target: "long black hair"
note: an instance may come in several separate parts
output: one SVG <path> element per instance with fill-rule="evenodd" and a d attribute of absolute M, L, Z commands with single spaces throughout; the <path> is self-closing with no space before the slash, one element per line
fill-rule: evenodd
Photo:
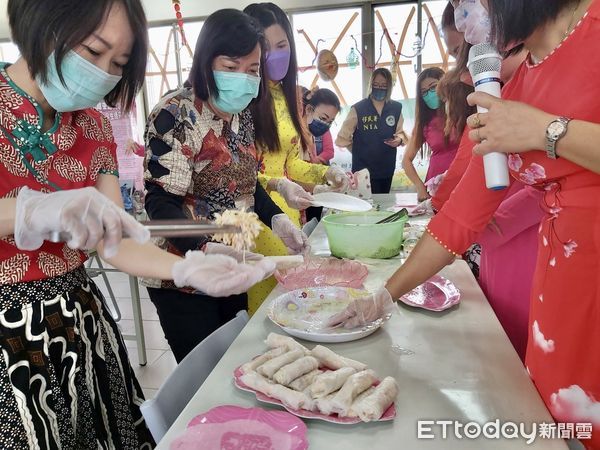
<path fill-rule="evenodd" d="M 562 10 L 578 0 L 488 0 L 489 8 L 489 14 L 492 25 L 492 38 L 498 48 L 507 49 L 510 44 L 522 42 L 530 36 L 539 27 L 555 19 Z M 510 52 L 515 53 L 521 50 L 522 46 L 521 44 Z"/>
<path fill-rule="evenodd" d="M 444 76 L 444 72 L 441 68 L 435 67 L 431 67 L 422 71 L 417 78 L 417 96 L 415 110 L 415 123 L 413 133 L 414 138 L 417 144 L 417 148 L 423 147 L 424 139 L 424 128 L 435 116 L 439 114 L 444 116 L 444 124 L 445 122 L 445 105 L 441 104 L 438 110 L 433 110 L 427 106 L 420 91 L 421 89 L 421 84 L 426 78 L 431 78 L 439 80 Z"/>
<path fill-rule="evenodd" d="M 129 110 L 144 82 L 148 51 L 147 23 L 141 0 L 97 0 L 86 2 L 79 0 L 9 0 L 7 8 L 12 39 L 27 64 L 32 77 L 40 76 L 43 82 L 47 82 L 47 60 L 53 51 L 59 77 L 63 80 L 61 68 L 62 61 L 69 51 L 76 47 L 97 30 L 114 4 L 121 4 L 128 18 L 135 40 L 127 64 L 123 67 L 122 78 L 112 91 L 107 94 L 104 99 L 109 106 L 121 105 L 124 110 Z"/>
<path fill-rule="evenodd" d="M 303 125 L 300 110 L 297 74 L 298 70 L 295 43 L 291 24 L 284 11 L 272 2 L 264 3 L 253 3 L 245 8 L 244 12 L 257 19 L 264 29 L 274 25 L 280 25 L 285 32 L 288 40 L 291 54 L 288 72 L 281 81 L 283 91 L 294 127 L 299 135 L 302 147 L 306 149 L 310 147 L 306 129 Z M 276 126 L 272 127 L 261 119 L 275 108 L 271 102 L 271 105 L 257 104 L 253 106 L 253 114 L 258 118 L 255 122 L 257 141 L 264 149 L 270 151 L 281 149 L 279 133 Z M 262 71 L 266 76 L 266 71 L 263 67 Z"/>

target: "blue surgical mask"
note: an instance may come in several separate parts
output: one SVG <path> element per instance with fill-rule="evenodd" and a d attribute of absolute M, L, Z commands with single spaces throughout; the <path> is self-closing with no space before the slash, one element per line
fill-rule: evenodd
<path fill-rule="evenodd" d="M 318 119 L 313 119 L 311 123 L 308 124 L 309 130 L 314 137 L 319 137 L 323 135 L 330 129 L 330 125 Z"/>
<path fill-rule="evenodd" d="M 93 107 L 99 104 L 107 94 L 111 92 L 123 77 L 107 73 L 72 50 L 65 55 L 61 63 L 61 71 L 65 83 L 63 84 L 58 74 L 54 53 L 48 57 L 47 66 L 47 82 L 43 83 L 39 74 L 36 78 L 40 90 L 52 108 L 59 112 L 76 111 Z"/>
<path fill-rule="evenodd" d="M 428 107 L 429 108 L 433 110 L 437 110 L 440 106 L 440 101 L 437 93 L 435 89 L 436 88 L 434 88 L 429 90 L 424 94 L 422 96 L 424 101 Z"/>
<path fill-rule="evenodd" d="M 257 76 L 253 76 L 239 72 L 235 72 L 213 71 L 216 84 L 219 93 L 217 98 L 211 98 L 212 103 L 221 111 L 230 114 L 237 114 L 247 108 L 251 101 L 258 96 L 261 78 Z"/>
<path fill-rule="evenodd" d="M 386 99 L 387 95 L 387 89 L 377 88 L 372 88 L 371 96 L 373 100 L 378 101 L 383 101 Z"/>

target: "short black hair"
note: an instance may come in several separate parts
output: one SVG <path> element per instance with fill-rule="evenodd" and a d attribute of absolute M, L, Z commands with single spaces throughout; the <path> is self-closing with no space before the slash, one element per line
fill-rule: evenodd
<path fill-rule="evenodd" d="M 64 81 L 61 71 L 61 63 L 67 53 L 85 40 L 102 24 L 113 4 L 120 3 L 125 9 L 135 39 L 129 60 L 123 68 L 122 78 L 112 91 L 107 94 L 104 99 L 107 104 L 114 107 L 119 103 L 126 110 L 130 109 L 144 81 L 148 51 L 147 23 L 141 0 L 96 0 L 84 2 L 80 0 L 9 0 L 7 9 L 12 38 L 27 64 L 32 77 L 40 76 L 43 81 L 47 81 L 47 59 L 54 52 L 58 76 Z"/>
<path fill-rule="evenodd" d="M 266 44 L 262 28 L 252 17 L 236 9 L 221 9 L 210 15 L 204 23 L 196 43 L 192 67 L 189 79 L 193 87 L 195 96 L 206 102 L 210 97 L 217 98 L 219 94 L 213 72 L 213 60 L 219 56 L 226 56 L 234 58 L 246 56 L 250 54 L 258 44 L 261 49 L 261 66 L 263 66 Z M 263 76 L 260 91 L 263 92 L 268 88 Z"/>
<path fill-rule="evenodd" d="M 280 25 L 286 34 L 289 43 L 290 53 L 290 60 L 288 70 L 285 76 L 281 81 L 282 88 L 294 127 L 299 135 L 302 148 L 306 149 L 310 147 L 310 139 L 307 132 L 303 126 L 298 99 L 298 73 L 297 56 L 293 31 L 291 24 L 285 12 L 278 6 L 271 2 L 266 2 L 262 3 L 254 3 L 247 6 L 243 11 L 257 19 L 261 26 L 265 29 L 275 25 Z M 266 146 L 270 150 L 280 150 L 280 145 L 277 127 L 272 131 L 266 128 L 267 123 L 257 123 L 256 129 L 257 135 L 257 139 L 264 145 L 267 141 L 276 142 L 276 147 L 270 146 Z M 265 105 L 265 108 L 257 109 L 256 114 L 262 117 L 268 113 L 267 108 L 273 108 L 273 105 Z"/>
<path fill-rule="evenodd" d="M 327 88 L 322 88 L 315 91 L 312 95 L 308 101 L 308 105 L 310 105 L 314 108 L 321 104 L 333 106 L 339 111 L 341 107 L 339 99 L 335 93 Z"/>
<path fill-rule="evenodd" d="M 492 25 L 492 39 L 498 48 L 509 50 L 508 46 L 516 42 L 519 43 L 530 37 L 533 32 L 541 26 L 555 19 L 562 10 L 577 0 L 488 0 L 490 18 Z"/>

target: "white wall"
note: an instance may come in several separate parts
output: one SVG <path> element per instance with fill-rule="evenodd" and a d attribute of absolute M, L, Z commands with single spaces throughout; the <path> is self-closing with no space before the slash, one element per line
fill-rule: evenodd
<path fill-rule="evenodd" d="M 242 9 L 254 1 L 242 0 L 182 0 L 181 5 L 184 17 L 204 17 L 209 15 L 217 9 L 228 8 L 235 8 Z M 171 0 L 142 0 L 147 14 L 148 20 L 152 22 L 174 19 L 174 10 Z M 322 0 L 275 0 L 275 3 L 284 9 L 305 8 L 309 8 L 317 6 L 348 4 L 357 0 L 328 0 L 325 2 Z M 0 0 L 0 39 L 9 39 L 10 35 L 6 13 L 6 8 L 8 0 Z M 361 1 L 365 3 L 369 3 L 369 1 Z"/>

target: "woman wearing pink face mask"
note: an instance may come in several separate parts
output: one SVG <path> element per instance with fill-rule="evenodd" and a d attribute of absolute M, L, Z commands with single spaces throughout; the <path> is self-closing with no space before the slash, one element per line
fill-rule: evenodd
<path fill-rule="evenodd" d="M 590 437 L 582 442 L 588 449 L 600 449 L 600 261 L 600 228 L 597 224 L 600 213 L 600 154 L 597 148 L 600 132 L 600 86 L 592 73 L 600 64 L 600 0 L 561 1 L 557 0 L 489 0 L 493 40 L 499 48 L 506 48 L 515 42 L 522 42 L 530 54 L 503 89 L 503 100 L 480 93 L 471 94 L 469 102 L 486 108 L 490 112 L 469 117 L 470 138 L 477 142 L 475 152 L 501 151 L 508 154 L 511 176 L 541 192 L 544 215 L 539 228 L 536 267 L 530 300 L 529 337 L 526 356 L 527 368 L 542 398 L 557 421 L 571 423 L 586 423 L 592 429 Z M 382 289 L 368 299 L 356 302 L 344 317 L 368 318 L 381 313 L 397 298 L 432 275 L 448 263 L 485 228 L 507 192 L 486 190 L 482 159 L 478 155 L 471 162 L 465 175 L 446 204 L 429 225 L 428 230 L 407 261 Z"/>

